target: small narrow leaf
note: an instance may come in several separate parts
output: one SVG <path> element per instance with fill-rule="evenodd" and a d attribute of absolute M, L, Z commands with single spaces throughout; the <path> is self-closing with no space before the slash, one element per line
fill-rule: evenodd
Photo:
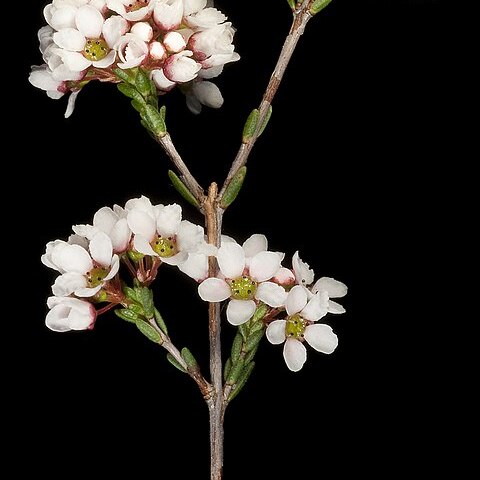
<path fill-rule="evenodd" d="M 117 68 L 113 70 L 116 76 L 118 77 L 125 82 L 132 84 L 135 84 L 135 75 L 132 75 L 133 72 L 130 70 L 125 70 L 118 68 Z"/>
<path fill-rule="evenodd" d="M 255 312 L 251 320 L 252 323 L 255 323 L 264 318 L 267 313 L 269 308 L 266 304 L 262 303 L 260 303 Z"/>
<path fill-rule="evenodd" d="M 267 113 L 265 116 L 263 123 L 259 131 L 258 136 L 259 137 L 262 135 L 265 129 L 268 124 L 272 114 L 272 106 L 270 105 Z"/>
<path fill-rule="evenodd" d="M 232 344 L 231 355 L 232 362 L 235 364 L 240 356 L 242 350 L 243 342 L 243 338 L 241 334 L 237 333 Z"/>
<path fill-rule="evenodd" d="M 145 101 L 141 95 L 135 88 L 128 84 L 124 83 L 118 83 L 117 88 L 121 93 L 129 98 L 130 98 L 143 105 L 145 105 Z"/>
<path fill-rule="evenodd" d="M 129 259 L 133 261 L 134 262 L 138 262 L 144 258 L 144 254 L 131 250 L 130 249 L 127 253 Z M 135 280 L 137 279 L 134 279 L 134 283 L 135 285 Z"/>
<path fill-rule="evenodd" d="M 117 309 L 113 311 L 118 317 L 124 320 L 133 323 L 137 323 L 135 322 L 140 321 L 140 318 L 138 314 L 130 310 L 126 309 Z"/>
<path fill-rule="evenodd" d="M 243 165 L 237 172 L 228 185 L 222 197 L 220 204 L 221 208 L 225 209 L 232 204 L 238 195 L 243 185 L 247 171 L 247 167 Z"/>
<path fill-rule="evenodd" d="M 149 288 L 145 287 L 137 287 L 135 290 L 139 303 L 141 304 L 144 310 L 146 318 L 150 319 L 154 317 L 154 309 L 153 292 Z"/>
<path fill-rule="evenodd" d="M 263 321 L 259 321 L 251 324 L 250 333 L 249 331 L 250 335 L 251 335 L 259 331 L 264 329 L 264 326 Z"/>
<path fill-rule="evenodd" d="M 155 308 L 154 310 L 154 314 L 156 323 L 165 335 L 168 335 L 168 330 L 166 325 L 159 311 Z"/>
<path fill-rule="evenodd" d="M 296 1 L 294 0 L 287 0 L 289 5 L 292 10 L 295 10 L 296 6 Z"/>
<path fill-rule="evenodd" d="M 250 335 L 245 345 L 245 350 L 246 352 L 250 352 L 252 350 L 258 345 L 262 338 L 264 334 L 263 328 L 262 330 L 256 332 Z"/>
<path fill-rule="evenodd" d="M 168 170 L 168 175 L 174 187 L 187 202 L 194 206 L 198 208 L 199 204 L 193 195 L 186 186 L 176 174 L 172 170 Z"/>
<path fill-rule="evenodd" d="M 164 342 L 163 341 L 160 335 L 151 325 L 146 322 L 142 320 L 140 320 L 136 322 L 137 327 L 141 332 L 143 334 L 150 340 L 155 343 L 161 344 Z"/>
<path fill-rule="evenodd" d="M 132 301 L 137 302 L 138 300 L 135 290 L 125 285 L 123 287 L 123 291 L 127 298 Z"/>
<path fill-rule="evenodd" d="M 146 105 L 144 102 L 142 102 L 135 100 L 133 100 L 132 99 L 131 104 L 136 111 L 142 115 L 144 113 Z M 145 125 L 143 126 L 149 130 L 150 130 L 150 125 L 146 122 L 147 125 Z"/>
<path fill-rule="evenodd" d="M 164 105 L 159 109 L 159 113 L 164 122 L 165 122 L 166 118 L 166 106 Z"/>
<path fill-rule="evenodd" d="M 233 388 L 228 398 L 228 402 L 232 401 L 240 392 L 243 388 L 248 380 L 255 366 L 255 362 L 253 362 L 248 365 L 245 368 L 237 383 Z"/>
<path fill-rule="evenodd" d="M 244 359 L 241 357 L 239 357 L 238 361 L 234 363 L 233 364 L 230 372 L 228 378 L 227 383 L 231 385 L 235 384 L 239 378 L 243 371 L 244 365 Z"/>
<path fill-rule="evenodd" d="M 248 336 L 249 327 L 248 326 L 250 322 L 248 322 L 239 326 L 238 329 L 242 336 L 244 340 L 245 342 Z"/>
<path fill-rule="evenodd" d="M 259 117 L 259 110 L 254 108 L 248 117 L 243 130 L 242 139 L 242 143 L 248 143 L 254 135 L 256 130 Z"/>
<path fill-rule="evenodd" d="M 332 0 L 314 0 L 311 5 L 310 8 L 310 12 L 313 16 L 314 15 L 318 13 L 326 7 Z"/>
<path fill-rule="evenodd" d="M 183 359 L 187 365 L 189 369 L 198 369 L 198 364 L 195 358 L 188 348 L 184 347 L 181 352 L 181 355 Z"/>
<path fill-rule="evenodd" d="M 154 134 L 162 138 L 166 133 L 166 126 L 164 120 L 157 109 L 151 105 L 146 105 L 144 110 L 142 114 L 142 118 L 147 122 L 151 129 Z"/>
<path fill-rule="evenodd" d="M 145 99 L 151 94 L 152 90 L 151 86 L 151 82 L 147 74 L 140 68 L 139 69 L 135 80 L 135 84 L 136 88 Z"/>
<path fill-rule="evenodd" d="M 224 371 L 224 380 L 226 381 L 228 378 L 229 374 L 231 370 L 232 364 L 232 362 L 230 358 L 228 358 L 225 364 Z"/>
<path fill-rule="evenodd" d="M 167 355 L 167 359 L 173 366 L 179 370 L 184 373 L 187 373 L 187 370 L 172 356 L 169 352 Z"/>
<path fill-rule="evenodd" d="M 144 316 L 145 314 L 144 310 L 142 306 L 136 303 L 132 303 L 128 305 L 128 308 L 129 310 L 134 312 L 140 316 Z"/>
<path fill-rule="evenodd" d="M 258 343 L 252 350 L 248 352 L 248 353 L 245 357 L 245 366 L 249 365 L 252 361 L 257 352 L 260 345 L 260 343 Z"/>

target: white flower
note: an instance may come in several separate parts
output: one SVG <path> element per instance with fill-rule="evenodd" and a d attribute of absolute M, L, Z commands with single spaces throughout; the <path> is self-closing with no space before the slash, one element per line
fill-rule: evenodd
<path fill-rule="evenodd" d="M 284 342 L 284 358 L 289 370 L 296 372 L 302 368 L 306 360 L 307 353 L 303 342 L 305 341 L 317 351 L 327 354 L 333 353 L 338 344 L 338 338 L 333 332 L 330 326 L 323 324 L 313 324 L 327 313 L 328 305 L 328 295 L 324 292 L 319 291 L 309 299 L 309 292 L 304 286 L 296 285 L 288 294 L 285 304 L 288 317 L 283 320 L 275 320 L 269 324 L 266 333 L 268 340 L 273 344 L 280 344 Z"/>
<path fill-rule="evenodd" d="M 230 298 L 227 308 L 227 320 L 234 325 L 240 325 L 248 321 L 256 310 L 256 301 L 261 301 L 272 307 L 278 307 L 283 305 L 287 295 L 283 287 L 269 281 L 280 268 L 281 257 L 278 253 L 267 251 L 267 241 L 265 237 L 257 234 L 252 236 L 241 246 L 231 241 L 223 242 L 217 253 L 217 259 L 222 278 L 208 278 L 199 285 L 198 290 L 200 297 L 204 300 L 210 302 L 220 302 Z"/>
<path fill-rule="evenodd" d="M 57 240 L 49 242 L 46 247 L 46 251 L 44 255 L 42 255 L 41 260 L 44 265 L 57 271 L 61 273 L 65 273 L 65 270 L 60 266 L 61 251 L 70 245 L 78 245 L 84 248 L 88 248 L 88 241 L 85 239 L 76 235 L 72 235 L 68 240 L 68 242 L 61 240 Z"/>
<path fill-rule="evenodd" d="M 119 269 L 119 257 L 113 251 L 111 240 L 104 232 L 98 232 L 91 240 L 88 247 L 89 251 L 79 245 L 73 245 L 60 242 L 47 245 L 47 252 L 42 261 L 49 266 L 51 265 L 62 273 L 57 279 L 52 289 L 55 296 L 68 296 L 73 293 L 79 297 L 91 297 L 98 293 L 108 281 L 115 277 Z"/>
<path fill-rule="evenodd" d="M 294 255 L 292 259 L 292 264 L 295 275 L 296 282 L 300 285 L 307 286 L 314 282 L 314 271 L 310 268 L 308 264 L 302 261 L 299 256 L 298 250 Z"/>
<path fill-rule="evenodd" d="M 151 14 L 155 6 L 157 0 L 107 0 L 106 4 L 107 8 L 117 13 L 127 20 L 130 21 L 141 21 L 147 19 Z"/>
<path fill-rule="evenodd" d="M 152 206 L 146 197 L 127 202 L 126 209 L 128 213 L 127 220 L 130 228 L 134 235 L 133 244 L 135 250 L 142 254 L 160 258 L 162 262 L 172 265 L 178 265 L 186 261 L 189 253 L 199 252 L 205 243 L 203 228 L 182 219 L 181 207 L 177 204 Z M 131 208 L 135 205 L 139 208 Z"/>
<path fill-rule="evenodd" d="M 191 58 L 193 54 L 190 50 L 184 50 L 167 58 L 163 67 L 163 72 L 166 78 L 173 82 L 180 83 L 184 83 L 193 80 L 201 69 L 201 65 Z"/>
<path fill-rule="evenodd" d="M 128 21 L 119 16 L 113 16 L 106 20 L 98 9 L 90 5 L 84 5 L 76 10 L 74 17 L 75 27 L 65 27 L 54 33 L 53 40 L 58 47 L 53 50 L 63 61 L 69 70 L 76 72 L 82 71 L 93 65 L 97 68 L 105 68 L 113 64 L 116 58 L 116 52 L 113 48 L 118 39 L 129 29 Z"/>
<path fill-rule="evenodd" d="M 202 105 L 212 108 L 220 108 L 223 104 L 223 98 L 219 88 L 211 82 L 207 81 L 200 81 L 192 83 L 189 89 L 185 92 L 187 105 L 191 112 L 198 115 L 202 109 Z"/>
<path fill-rule="evenodd" d="M 122 253 L 128 250 L 132 234 L 127 221 L 127 212 L 116 204 L 113 209 L 106 207 L 101 208 L 94 214 L 93 225 L 79 225 L 73 226 L 73 231 L 77 234 L 90 240 L 99 232 L 104 232 L 111 240 L 114 253 Z"/>
<path fill-rule="evenodd" d="M 157 26 L 162 30 L 169 31 L 177 29 L 181 24 L 184 12 L 183 0 L 157 0 L 154 10 L 153 18 Z"/>
<path fill-rule="evenodd" d="M 96 311 L 92 304 L 86 301 L 73 298 L 63 297 L 64 298 L 55 297 L 51 297 L 47 300 L 47 304 L 50 310 L 46 317 L 46 326 L 50 329 L 56 332 L 64 332 L 74 330 L 84 330 L 93 328 L 97 316 Z"/>
<path fill-rule="evenodd" d="M 136 67 L 142 64 L 147 57 L 149 50 L 147 43 L 135 35 L 130 33 L 127 33 L 118 40 L 114 47 L 117 50 L 119 58 L 122 61 L 118 63 L 118 67 L 124 69 L 128 69 Z"/>
<path fill-rule="evenodd" d="M 53 73 L 47 65 L 42 65 L 40 66 L 33 66 L 31 72 L 29 76 L 29 82 L 34 86 L 45 91 L 50 98 L 54 99 L 58 99 L 62 97 L 65 93 L 66 89 L 65 82 L 61 81 L 55 80 L 53 76 Z"/>

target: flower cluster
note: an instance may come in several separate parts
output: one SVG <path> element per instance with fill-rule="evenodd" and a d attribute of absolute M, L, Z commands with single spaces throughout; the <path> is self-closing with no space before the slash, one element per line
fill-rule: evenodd
<path fill-rule="evenodd" d="M 72 91 L 65 116 L 70 116 L 73 111 L 77 93 L 90 81 L 118 82 L 118 78 L 114 73 L 115 68 L 128 69 L 140 67 L 147 71 L 157 88 L 159 94 L 166 93 L 178 85 L 186 96 L 188 108 L 195 113 L 199 113 L 203 105 L 218 109 L 222 105 L 223 99 L 218 87 L 209 80 L 220 75 L 225 64 L 239 60 L 232 43 L 235 31 L 225 15 L 215 8 L 208 6 L 207 0 L 54 0 L 44 8 L 44 15 L 48 25 L 40 29 L 38 36 L 44 65 L 33 67 L 29 79 L 34 86 L 46 91 L 49 97 L 57 99 Z"/>

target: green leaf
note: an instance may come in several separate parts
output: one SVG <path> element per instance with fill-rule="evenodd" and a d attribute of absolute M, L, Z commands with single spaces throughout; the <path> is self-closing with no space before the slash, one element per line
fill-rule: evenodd
<path fill-rule="evenodd" d="M 296 6 L 296 1 L 294 0 L 287 0 L 289 5 L 292 10 L 295 10 Z"/>
<path fill-rule="evenodd" d="M 166 106 L 164 105 L 159 109 L 159 113 L 165 123 L 166 117 Z"/>
<path fill-rule="evenodd" d="M 247 340 L 245 346 L 245 350 L 246 352 L 250 352 L 252 350 L 258 345 L 262 338 L 264 334 L 263 328 L 262 330 L 256 332 L 250 335 Z"/>
<path fill-rule="evenodd" d="M 117 83 L 117 88 L 121 93 L 129 98 L 130 98 L 143 105 L 145 105 L 145 101 L 142 96 L 135 88 L 128 84 L 124 83 L 119 83 L 118 85 Z"/>
<path fill-rule="evenodd" d="M 246 366 L 251 363 L 259 348 L 260 344 L 259 342 L 252 350 L 248 352 L 248 353 L 245 357 L 245 366 Z"/>
<path fill-rule="evenodd" d="M 181 355 L 183 359 L 187 365 L 189 369 L 197 370 L 198 368 L 198 364 L 195 358 L 188 348 L 184 347 L 181 352 Z"/>
<path fill-rule="evenodd" d="M 187 370 L 172 356 L 169 352 L 167 355 L 167 359 L 173 366 L 179 370 L 184 373 L 187 373 Z"/>
<path fill-rule="evenodd" d="M 139 301 L 138 300 L 135 290 L 125 285 L 123 287 L 123 291 L 127 298 L 135 302 Z"/>
<path fill-rule="evenodd" d="M 145 314 L 144 310 L 142 306 L 136 303 L 132 303 L 128 305 L 128 309 L 134 312 L 140 316 L 144 316 Z"/>
<path fill-rule="evenodd" d="M 240 356 L 242 350 L 243 342 L 243 338 L 241 334 L 242 333 L 237 333 L 232 344 L 231 355 L 232 362 L 235 364 Z"/>
<path fill-rule="evenodd" d="M 151 325 L 146 322 L 142 320 L 138 320 L 136 323 L 137 327 L 141 332 L 143 334 L 150 340 L 155 343 L 157 343 L 161 345 L 163 341 L 159 333 Z"/>
<path fill-rule="evenodd" d="M 239 378 L 237 383 L 236 384 L 233 388 L 228 398 L 228 402 L 232 401 L 240 392 L 243 388 L 248 380 L 255 366 L 255 362 L 253 362 L 248 365 L 247 365 Z"/>
<path fill-rule="evenodd" d="M 150 319 L 154 317 L 154 309 L 153 292 L 149 288 L 145 287 L 138 287 L 135 289 L 139 303 L 143 306 L 146 318 Z"/>
<path fill-rule="evenodd" d="M 158 326 L 163 332 L 166 335 L 168 335 L 168 330 L 166 325 L 159 311 L 155 308 L 154 311 L 155 320 Z"/>
<path fill-rule="evenodd" d="M 174 187 L 181 196 L 189 203 L 194 206 L 198 208 L 199 204 L 195 198 L 178 176 L 172 170 L 168 170 L 168 175 Z"/>
<path fill-rule="evenodd" d="M 138 72 L 135 80 L 135 84 L 136 88 L 145 99 L 150 95 L 152 90 L 151 87 L 151 82 L 147 74 L 140 68 L 139 67 Z"/>
<path fill-rule="evenodd" d="M 242 139 L 242 143 L 248 143 L 254 135 L 256 131 L 257 126 L 259 117 L 259 110 L 254 108 L 248 117 L 243 130 Z"/>
<path fill-rule="evenodd" d="M 224 379 L 225 381 L 228 379 L 230 371 L 231 371 L 232 363 L 231 359 L 229 358 L 228 358 L 225 364 L 224 371 Z"/>
<path fill-rule="evenodd" d="M 326 7 L 332 0 L 314 0 L 311 5 L 310 8 L 310 12 L 313 16 L 314 15 L 318 13 Z"/>
<path fill-rule="evenodd" d="M 258 321 L 263 319 L 267 313 L 269 308 L 266 304 L 262 303 L 260 303 L 257 308 L 251 320 L 252 323 L 258 322 Z"/>
<path fill-rule="evenodd" d="M 165 122 L 158 110 L 154 106 L 150 105 L 146 105 L 146 106 L 142 114 L 142 118 L 147 122 L 151 129 L 153 133 L 159 137 L 163 137 L 166 133 L 166 127 Z"/>
<path fill-rule="evenodd" d="M 249 328 L 248 329 L 249 322 L 248 322 L 239 326 L 238 329 L 240 332 L 244 340 L 245 342 L 248 336 L 248 332 Z"/>
<path fill-rule="evenodd" d="M 264 327 L 263 321 L 257 321 L 259 322 L 252 323 L 251 326 L 249 334 L 251 335 L 259 331 L 263 331 Z"/>
<path fill-rule="evenodd" d="M 134 261 L 132 262 L 137 262 L 143 259 L 144 258 L 144 254 L 131 250 L 130 249 L 127 253 L 128 256 L 130 260 Z M 135 282 L 136 278 L 135 280 L 134 278 L 134 284 Z"/>
<path fill-rule="evenodd" d="M 265 129 L 268 124 L 272 114 L 272 106 L 270 105 L 268 110 L 264 118 L 263 124 L 262 125 L 259 131 L 258 136 L 257 138 L 261 136 L 263 133 Z"/>
<path fill-rule="evenodd" d="M 125 70 L 118 68 L 117 68 L 113 70 L 116 76 L 125 82 L 132 84 L 132 85 L 135 84 L 135 77 L 136 73 L 134 71 L 130 70 Z"/>
<path fill-rule="evenodd" d="M 221 208 L 225 209 L 232 204 L 238 195 L 243 185 L 247 171 L 247 167 L 243 165 L 237 172 L 228 185 L 222 197 L 220 204 Z"/>
<path fill-rule="evenodd" d="M 137 321 L 141 321 L 139 315 L 136 313 L 130 310 L 126 309 L 117 309 L 113 311 L 118 317 L 124 320 L 132 323 L 136 323 Z"/>
<path fill-rule="evenodd" d="M 136 100 L 132 100 L 131 103 L 131 104 L 136 111 L 142 115 L 144 113 L 146 105 L 143 101 L 143 99 L 142 98 L 142 102 Z M 147 129 L 150 129 L 150 126 L 147 122 Z"/>
<path fill-rule="evenodd" d="M 232 363 L 232 367 L 228 377 L 227 383 L 231 385 L 235 384 L 239 378 L 242 373 L 244 366 L 244 359 L 240 356 L 236 363 Z"/>

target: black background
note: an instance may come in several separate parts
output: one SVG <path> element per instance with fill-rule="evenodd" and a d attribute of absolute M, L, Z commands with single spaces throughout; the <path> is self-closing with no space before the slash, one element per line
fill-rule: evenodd
<path fill-rule="evenodd" d="M 315 478 L 334 473 L 382 474 L 385 462 L 399 471 L 420 455 L 425 424 L 410 425 L 408 413 L 417 402 L 416 381 L 405 366 L 418 348 L 401 318 L 408 310 L 398 276 L 418 224 L 429 219 L 409 209 L 426 177 L 422 173 L 448 145 L 445 124 L 449 72 L 454 64 L 447 33 L 454 22 L 447 2 L 431 0 L 336 0 L 309 24 L 274 103 L 273 118 L 250 158 L 247 180 L 241 195 L 225 216 L 224 231 L 242 241 L 255 232 L 267 234 L 272 249 L 285 251 L 289 259 L 297 248 L 319 276 L 331 276 L 349 285 L 345 315 L 325 318 L 339 336 L 339 348 L 329 357 L 311 351 L 302 372 L 293 375 L 284 365 L 281 348 L 265 343 L 258 355 L 257 367 L 244 391 L 228 409 L 226 421 L 225 479 L 259 477 Z M 181 202 L 165 174 L 169 165 L 162 151 L 143 130 L 134 111 L 112 85 L 89 85 L 78 98 L 74 116 L 64 121 L 65 100 L 53 101 L 27 83 L 28 65 L 41 63 L 35 33 L 42 24 L 43 1 L 29 1 L 28 19 L 23 23 L 25 47 L 22 62 L 22 98 L 29 111 L 27 142 L 16 145 L 29 156 L 37 188 L 26 193 L 32 204 L 24 236 L 29 273 L 23 282 L 30 286 L 21 321 L 22 335 L 16 351 L 14 401 L 20 419 L 13 435 L 18 449 L 27 449 L 38 473 L 63 474 L 86 472 L 153 474 L 161 478 L 209 478 L 208 413 L 194 384 L 167 363 L 163 351 L 143 338 L 135 328 L 110 314 L 100 317 L 93 332 L 56 334 L 44 328 L 45 302 L 55 275 L 39 263 L 46 241 L 68 236 L 71 224 L 88 223 L 96 209 L 145 194 L 156 203 Z M 259 102 L 291 21 L 286 1 L 230 2 L 226 0 L 216 2 L 237 28 L 236 47 L 243 60 L 228 66 L 217 82 L 226 100 L 223 109 L 194 116 L 187 111 L 180 91 L 166 95 L 168 128 L 181 154 L 202 185 L 222 181 L 239 145 L 239 136 L 246 116 Z M 189 346 L 208 374 L 206 306 L 197 297 L 195 284 L 167 267 L 160 272 L 156 288 L 158 303 L 178 347 Z M 235 329 L 224 322 L 224 346 L 227 353 Z M 184 205 L 185 218 L 201 223 L 202 219 L 193 209 Z M 414 433 L 407 444 L 399 440 L 404 432 Z"/>

